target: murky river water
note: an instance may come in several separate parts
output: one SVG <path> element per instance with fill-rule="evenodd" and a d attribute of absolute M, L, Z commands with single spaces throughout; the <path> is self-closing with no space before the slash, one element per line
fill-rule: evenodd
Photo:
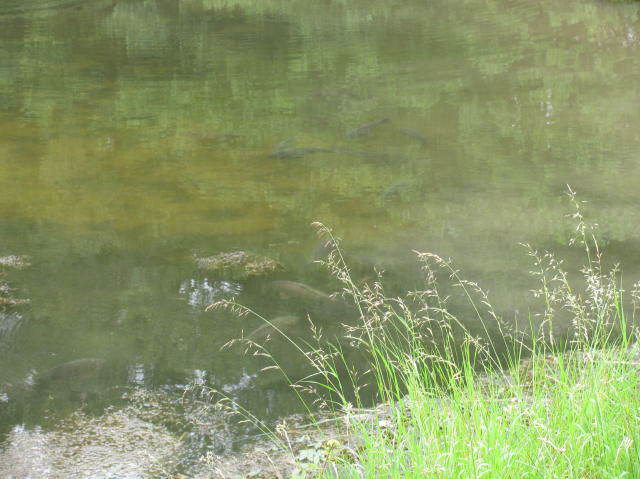
<path fill-rule="evenodd" d="M 245 250 L 278 260 L 285 269 L 277 277 L 327 291 L 336 286 L 313 261 L 323 250 L 310 222 L 322 221 L 338 234 L 358 276 L 367 276 L 375 265 L 386 270 L 392 292 L 414 288 L 419 278 L 412 248 L 453 257 L 468 277 L 488 288 L 497 311 L 509 320 L 528 315 L 529 263 L 519 241 L 563 252 L 573 228 L 563 215 L 570 210 L 564 194 L 567 182 L 585 199 L 609 258 L 623 263 L 625 277 L 633 279 L 640 270 L 640 9 L 638 2 L 494 0 L 426 1 L 186 0 L 0 0 L 0 255 L 30 255 L 31 267 L 18 271 L 4 268 L 15 296 L 31 299 L 30 304 L 0 312 L 0 382 L 16 385 L 69 361 L 92 357 L 107 361 L 109 374 L 76 391 L 74 380 L 54 382 L 45 394 L 30 394 L 19 409 L 6 394 L 1 428 L 4 436 L 39 427 L 58 430 L 60 417 L 85 403 L 84 409 L 118 403 L 122 387 L 169 389 L 195 381 L 223 389 L 263 417 L 289 413 L 294 407 L 277 384 L 261 383 L 256 364 L 234 350 L 220 351 L 221 344 L 260 325 L 219 311 L 204 312 L 211 302 L 235 296 L 268 316 L 302 314 L 297 305 L 261 281 L 216 276 L 197 268 L 192 258 Z M 327 326 L 337 315 L 316 311 L 316 319 Z"/>

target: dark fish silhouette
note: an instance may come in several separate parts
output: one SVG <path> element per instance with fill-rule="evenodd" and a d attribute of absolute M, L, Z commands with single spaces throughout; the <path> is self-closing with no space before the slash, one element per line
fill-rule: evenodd
<path fill-rule="evenodd" d="M 387 119 L 382 119 L 373 122 L 362 125 L 356 128 L 351 130 L 346 133 L 346 137 L 351 139 L 369 135 L 373 129 L 381 125 L 388 123 L 391 120 Z"/>
<path fill-rule="evenodd" d="M 291 333 L 301 326 L 305 326 L 306 323 L 298 317 L 292 315 L 278 316 L 267 323 L 266 322 L 257 328 L 248 335 L 246 339 L 253 342 L 263 342 L 270 336 L 278 336 L 282 334 L 291 335 L 293 334 Z"/>
<path fill-rule="evenodd" d="M 326 148 L 312 147 L 301 147 L 299 148 L 282 148 L 275 151 L 267 155 L 270 158 L 301 158 L 306 155 L 310 154 L 321 153 L 332 153 L 336 150 Z"/>
<path fill-rule="evenodd" d="M 385 202 L 393 198 L 399 197 L 402 192 L 411 188 L 411 183 L 406 180 L 401 180 L 394 183 L 388 188 L 384 192 L 379 198 L 384 202 Z"/>
<path fill-rule="evenodd" d="M 402 134 L 406 136 L 416 140 L 423 144 L 423 145 L 427 143 L 427 138 L 419 132 L 415 130 L 403 128 L 397 128 L 397 131 Z"/>
<path fill-rule="evenodd" d="M 82 358 L 67 362 L 51 368 L 40 373 L 35 376 L 34 381 L 36 387 L 47 387 L 52 384 L 63 382 L 79 381 L 98 376 L 104 369 L 106 365 L 106 360 L 98 358 Z"/>
<path fill-rule="evenodd" d="M 293 299 L 312 302 L 325 301 L 330 303 L 338 301 L 328 294 L 311 287 L 305 284 L 297 282 L 285 280 L 276 280 L 271 282 L 271 286 L 279 295 L 282 299 Z"/>
<path fill-rule="evenodd" d="M 399 155 L 394 153 L 376 152 L 377 151 L 358 150 L 341 148 L 333 151 L 336 153 L 340 153 L 350 155 L 361 156 L 368 160 L 379 161 L 407 160 L 411 159 L 403 155 Z"/>
<path fill-rule="evenodd" d="M 6 395 L 7 400 L 10 398 L 23 398 L 30 397 L 36 392 L 52 388 L 64 386 L 64 390 L 71 390 L 77 387 L 81 389 L 90 387 L 90 383 L 99 382 L 106 370 L 107 361 L 97 358 L 80 358 L 82 359 L 72 360 L 35 374 L 29 381 L 25 380 L 16 384 L 12 384 L 8 383 L 1 386 L 0 391 Z"/>

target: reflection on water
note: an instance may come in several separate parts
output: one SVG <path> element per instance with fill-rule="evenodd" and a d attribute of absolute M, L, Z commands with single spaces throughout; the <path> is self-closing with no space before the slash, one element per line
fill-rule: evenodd
<path fill-rule="evenodd" d="M 524 241 L 562 253 L 573 228 L 562 218 L 568 207 L 562 196 L 567 182 L 585 199 L 611 261 L 621 261 L 629 281 L 640 266 L 638 193 L 640 130 L 640 6 L 635 2 L 508 2 L 504 0 L 328 2 L 231 0 L 222 5 L 213 0 L 3 1 L 0 9 L 0 256 L 30 254 L 32 266 L 20 271 L 0 266 L 18 297 L 32 302 L 0 311 L 0 379 L 11 386 L 80 358 L 98 358 L 110 365 L 106 380 L 51 401 L 25 388 L 22 409 L 9 401 L 1 404 L 2 431 L 12 434 L 17 424 L 57 428 L 43 411 L 115 405 L 118 387 L 162 388 L 194 382 L 231 392 L 261 417 L 275 416 L 295 409 L 281 386 L 259 371 L 265 364 L 223 345 L 238 336 L 271 337 L 273 347 L 295 367 L 300 362 L 252 317 L 238 318 L 222 309 L 204 312 L 210 302 L 233 298 L 285 326 L 291 334 L 305 339 L 304 319 L 308 313 L 332 337 L 341 337 L 340 323 L 354 319 L 349 307 L 310 298 L 304 292 L 331 293 L 337 286 L 313 261 L 325 252 L 309 223 L 322 220 L 339 235 L 357 281 L 374 278 L 374 267 L 385 269 L 389 293 L 398 293 L 423 284 L 411 250 L 427 250 L 453 257 L 466 275 L 488 288 L 497 310 L 508 321 L 531 306 L 528 259 L 517 243 Z M 252 252 L 284 265 L 276 276 L 261 278 L 225 278 L 197 268 L 192 259 L 236 251 Z M 51 382 L 50 393 L 67 389 L 72 381 Z"/>
<path fill-rule="evenodd" d="M 197 279 L 191 279 L 183 281 L 180 285 L 178 294 L 186 299 L 188 303 L 195 311 L 200 312 L 204 311 L 208 306 L 220 300 L 240 294 L 243 289 L 242 284 L 238 282 L 209 280 L 207 277 L 201 280 Z"/>

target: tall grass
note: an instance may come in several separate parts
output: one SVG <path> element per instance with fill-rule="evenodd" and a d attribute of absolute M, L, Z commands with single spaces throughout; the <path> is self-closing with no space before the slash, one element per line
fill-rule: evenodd
<path fill-rule="evenodd" d="M 533 294 L 541 299 L 542 311 L 532 316 L 525 332 L 499 318 L 484 291 L 477 284 L 464 279 L 451 262 L 433 254 L 415 252 L 424 273 L 424 287 L 403 297 L 386 297 L 380 275 L 372 284 L 356 285 L 332 231 L 320 223 L 315 225 L 333 249 L 324 263 L 342 285 L 341 294 L 352 299 L 360 319 L 355 325 L 345 326 L 345 342 L 324 344 L 317 330 L 315 343 L 299 344 L 278 330 L 306 357 L 315 372 L 294 385 L 298 391 L 331 392 L 321 400 L 345 418 L 346 440 L 328 452 L 323 465 L 301 465 L 296 475 L 336 477 L 484 477 L 578 477 L 583 478 L 640 477 L 640 395 L 635 343 L 637 334 L 633 319 L 626 316 L 617 267 L 604 272 L 601 252 L 573 191 L 568 189 L 577 231 L 572 243 L 584 250 L 586 259 L 576 284 L 555 255 L 525 246 L 534 263 L 532 273 L 539 284 Z M 441 292 L 444 285 L 459 289 L 467 300 L 472 316 L 462 319 L 450 311 L 448 296 Z M 366 400 L 361 388 L 369 380 L 381 400 L 389 405 L 383 414 L 361 414 Z M 363 371 L 352 367 L 344 344 L 365 356 L 370 369 Z M 636 284 L 629 295 L 635 313 L 639 288 Z M 248 310 L 232 303 L 223 304 L 248 314 Z M 571 325 L 560 336 L 560 323 Z"/>

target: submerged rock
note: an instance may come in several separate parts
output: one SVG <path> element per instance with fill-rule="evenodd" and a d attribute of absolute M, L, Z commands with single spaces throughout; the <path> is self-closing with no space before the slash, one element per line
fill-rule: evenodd
<path fill-rule="evenodd" d="M 235 251 L 231 252 L 220 253 L 216 255 L 207 257 L 195 257 L 194 261 L 199 268 L 213 273 L 217 278 L 237 281 L 255 277 L 263 277 L 284 270 L 284 267 L 277 261 L 267 257 L 260 255 L 243 251 Z"/>
<path fill-rule="evenodd" d="M 121 411 L 115 411 L 98 418 L 92 418 L 78 412 L 65 421 L 58 430 L 48 431 L 36 428 L 30 430 L 17 425 L 8 436 L 6 445 L 0 455 L 0 477 L 24 479 L 35 477 L 54 479 L 113 477 L 141 479 L 155 477 L 162 472 L 164 460 L 172 454 L 179 445 L 179 441 L 170 434 L 167 430 L 126 414 Z"/>
<path fill-rule="evenodd" d="M 201 462 L 201 458 L 208 454 L 225 454 L 231 451 L 235 433 L 231 431 L 232 416 L 204 398 L 194 397 L 182 391 L 148 390 L 144 388 L 134 388 L 122 395 L 123 407 L 109 407 L 98 415 L 91 415 L 80 409 L 45 427 L 16 425 L 6 434 L 3 446 L 0 450 L 0 477 L 16 479 L 44 478 L 55 479 L 118 478 L 127 479 L 149 479 L 163 477 L 194 477 L 181 476 L 181 472 Z"/>

